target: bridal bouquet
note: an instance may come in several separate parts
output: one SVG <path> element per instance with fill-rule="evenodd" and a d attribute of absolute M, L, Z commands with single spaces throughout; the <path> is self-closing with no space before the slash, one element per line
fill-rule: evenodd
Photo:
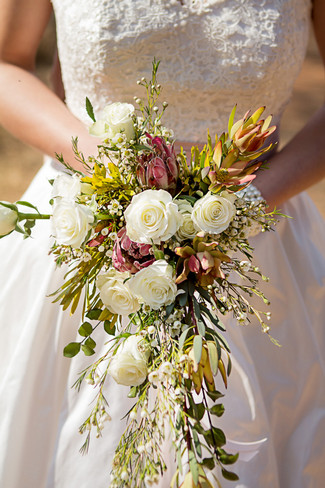
<path fill-rule="evenodd" d="M 228 131 L 213 141 L 209 135 L 203 151 L 194 146 L 189 154 L 175 154 L 173 132 L 162 125 L 162 116 L 168 105 L 157 101 L 162 87 L 157 83 L 158 63 L 153 62 L 152 80 L 139 79 L 146 92 L 146 101 L 136 99 L 138 110 L 126 103 L 114 103 L 103 108 L 103 119 L 96 120 L 89 99 L 86 106 L 93 123 L 89 131 L 102 139 L 96 157 L 85 159 L 74 142 L 76 156 L 85 166 L 84 174 L 75 171 L 58 156 L 69 172 L 58 175 L 52 183 L 52 215 L 42 215 L 30 202 L 0 203 L 0 235 L 16 230 L 28 237 L 37 219 L 51 218 L 55 242 L 51 251 L 58 266 L 68 265 L 64 283 L 55 294 L 62 307 L 74 313 L 80 306 L 82 319 L 78 332 L 80 339 L 65 346 L 64 355 L 71 358 L 80 352 L 91 357 L 97 346 L 92 334 L 100 326 L 107 332 L 107 352 L 88 367 L 76 382 L 77 388 L 85 380 L 96 388 L 97 394 L 92 410 L 79 429 L 87 436 L 82 450 L 87 450 L 92 429 L 100 436 L 106 420 L 110 420 L 109 407 L 110 399 L 105 397 L 105 380 L 109 374 L 117 383 L 130 386 L 129 397 L 135 400 L 127 415 L 125 431 L 116 449 L 111 475 L 111 488 L 152 486 L 167 469 L 160 449 L 167 436 L 174 449 L 177 467 L 171 487 L 213 487 L 212 478 L 220 487 L 219 474 L 232 481 L 239 478 L 229 468 L 238 458 L 225 450 L 226 438 L 217 421 L 224 413 L 220 387 L 227 384 L 231 368 L 230 350 L 224 335 L 223 315 L 231 313 L 240 324 L 246 324 L 254 314 L 267 333 L 269 314 L 257 311 L 249 301 L 254 294 L 268 302 L 258 287 L 259 278 L 267 279 L 252 264 L 253 250 L 248 240 L 251 230 L 259 226 L 262 231 L 269 230 L 276 219 L 276 212 L 266 213 L 264 201 L 246 188 L 255 177 L 254 172 L 262 165 L 257 159 L 272 146 L 265 147 L 265 141 L 276 127 L 270 127 L 271 117 L 260 120 L 264 107 L 234 123 L 235 109 L 230 114 Z M 31 207 L 29 213 L 20 212 L 19 205 Z"/>

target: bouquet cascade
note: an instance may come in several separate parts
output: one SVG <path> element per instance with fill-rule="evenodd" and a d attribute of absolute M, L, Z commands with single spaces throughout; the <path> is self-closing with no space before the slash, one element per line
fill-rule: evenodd
<path fill-rule="evenodd" d="M 166 469 L 160 446 L 169 432 L 177 463 L 171 486 L 186 488 L 220 486 L 220 475 L 231 480 L 239 479 L 228 467 L 239 457 L 225 451 L 226 436 L 217 424 L 224 411 L 220 387 L 226 386 L 231 369 L 230 349 L 224 336 L 223 316 L 231 312 L 240 325 L 249 322 L 252 315 L 256 316 L 264 332 L 268 333 L 270 314 L 256 310 L 249 300 L 253 294 L 268 302 L 258 287 L 258 278 L 266 279 L 252 263 L 253 250 L 248 240 L 249 233 L 257 226 L 263 231 L 270 230 L 279 212 L 266 213 L 265 203 L 257 194 L 245 190 L 255 177 L 254 172 L 263 165 L 258 159 L 273 146 L 265 146 L 265 140 L 276 128 L 270 127 L 271 117 L 260 120 L 264 106 L 234 123 L 235 109 L 231 113 L 227 132 L 212 140 L 209 135 L 203 150 L 193 147 L 190 154 L 174 152 L 173 131 L 163 126 L 161 120 L 168 103 L 158 104 L 161 87 L 157 82 L 158 62 L 153 61 L 152 80 L 141 79 L 137 82 L 146 90 L 146 101 L 137 98 L 138 112 L 131 104 L 115 103 L 104 107 L 102 119 L 96 121 L 90 100 L 86 100 L 87 111 L 93 122 L 89 132 L 102 138 L 97 155 L 86 160 L 78 150 L 77 141 L 73 141 L 76 158 L 84 164 L 85 173 L 77 172 L 58 155 L 59 160 L 67 170 L 52 181 L 52 215 L 43 215 L 30 202 L 0 203 L 0 234 L 4 236 L 15 230 L 29 237 L 37 219 L 51 218 L 55 242 L 51 250 L 58 266 L 68 266 L 64 282 L 54 295 L 63 308 L 74 313 L 79 305 L 82 309 L 78 340 L 65 346 L 64 355 L 71 358 L 80 352 L 91 357 L 97 348 L 93 333 L 102 326 L 107 334 L 107 352 L 82 372 L 76 383 L 77 389 L 85 379 L 96 389 L 96 396 L 93 407 L 79 429 L 87 435 L 81 451 L 87 451 L 92 429 L 99 437 L 109 416 L 109 400 L 105 391 L 105 380 L 109 374 L 117 383 L 130 386 L 129 396 L 135 400 L 128 414 L 126 428 L 116 449 L 111 475 L 111 488 L 152 486 Z M 28 214 L 19 210 L 20 205 L 30 207 Z"/>

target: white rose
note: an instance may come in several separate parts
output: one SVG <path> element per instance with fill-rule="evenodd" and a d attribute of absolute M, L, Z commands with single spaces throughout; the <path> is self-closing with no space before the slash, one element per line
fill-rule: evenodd
<path fill-rule="evenodd" d="M 60 200 L 54 207 L 52 218 L 52 223 L 54 236 L 59 244 L 72 246 L 74 248 L 79 248 L 86 237 L 94 220 L 94 216 L 91 210 L 86 206 L 65 200 Z"/>
<path fill-rule="evenodd" d="M 181 242 L 187 239 L 194 239 L 195 235 L 200 231 L 200 228 L 196 226 L 192 219 L 191 212 L 192 214 L 192 206 L 188 201 L 184 200 L 176 200 L 178 207 L 179 211 L 183 217 L 183 221 L 181 225 L 176 233 L 176 237 L 179 242 Z"/>
<path fill-rule="evenodd" d="M 237 198 L 223 191 L 220 195 L 214 195 L 209 192 L 195 203 L 192 212 L 192 218 L 194 222 L 202 231 L 213 234 L 218 234 L 224 231 L 229 225 L 236 212 L 236 208 L 233 202 Z"/>
<path fill-rule="evenodd" d="M 52 198 L 59 197 L 64 198 L 68 200 L 75 200 L 76 196 L 81 192 L 81 185 L 80 178 L 76 173 L 72 176 L 64 173 L 58 175 L 55 179 L 53 183 L 52 192 Z"/>
<path fill-rule="evenodd" d="M 0 202 L 0 236 L 4 236 L 8 234 L 14 230 L 18 219 L 18 215 L 16 211 L 7 207 L 3 206 Z M 4 203 L 9 204 L 9 202 L 2 202 Z"/>
<path fill-rule="evenodd" d="M 137 311 L 140 307 L 138 300 L 131 292 L 128 285 L 128 281 L 124 281 L 131 276 L 127 271 L 122 273 L 112 269 L 107 272 L 97 276 L 96 284 L 100 292 L 100 297 L 104 304 L 112 313 L 120 315 L 128 315 Z"/>
<path fill-rule="evenodd" d="M 174 235 L 180 226 L 183 220 L 181 213 L 178 210 L 177 204 L 173 202 L 172 197 L 166 190 L 146 190 L 141 193 L 134 196 L 131 201 L 125 212 L 126 228 L 127 234 L 130 239 L 136 242 L 149 244 L 153 243 L 158 244 L 162 241 L 166 241 Z"/>
<path fill-rule="evenodd" d="M 108 370 L 109 373 L 118 384 L 129 386 L 137 386 L 143 383 L 146 378 L 148 372 L 147 363 L 150 352 L 143 338 L 135 335 L 131 335 L 124 341 L 118 349 L 116 354 L 111 361 Z"/>
<path fill-rule="evenodd" d="M 134 112 L 134 108 L 132 104 L 116 102 L 106 106 L 103 111 L 103 118 L 95 122 L 89 129 L 90 134 L 105 139 L 107 138 L 116 143 L 120 133 L 124 133 L 128 141 L 134 138 L 135 133 L 133 121 L 131 116 Z"/>
<path fill-rule="evenodd" d="M 157 310 L 162 306 L 171 304 L 175 300 L 177 292 L 177 286 L 175 283 L 173 268 L 164 260 L 158 260 L 148 267 L 141 270 L 133 276 L 129 281 L 129 287 L 134 294 L 142 299 L 146 305 L 149 305 L 152 309 Z"/>

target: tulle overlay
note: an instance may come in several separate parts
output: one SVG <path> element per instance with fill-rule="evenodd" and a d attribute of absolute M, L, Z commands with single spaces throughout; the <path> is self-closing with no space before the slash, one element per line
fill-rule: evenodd
<path fill-rule="evenodd" d="M 322 356 L 325 346 L 323 325 L 325 312 L 325 264 L 322 254 L 325 244 L 325 233 L 322 219 L 307 195 L 303 194 L 286 203 L 283 210 L 294 218 L 282 220 L 275 232 L 254 237 L 256 263 L 271 278 L 265 289 L 272 304 L 272 334 L 283 346 L 277 348 L 264 333 L 257 330 L 258 325 L 238 326 L 231 320 L 226 320 L 234 365 L 225 399 L 226 412 L 221 423 L 228 436 L 228 449 L 241 454 L 236 467 L 241 482 L 223 482 L 223 487 L 250 488 L 266 487 L 318 488 L 324 475 L 324 449 L 323 434 L 325 427 L 325 370 Z M 62 352 L 64 345 L 75 338 L 79 320 L 78 313 L 72 317 L 62 311 L 45 296 L 57 290 L 65 270 L 54 270 L 53 257 L 48 255 L 50 228 L 49 222 L 41 222 L 34 238 L 22 243 L 20 235 L 14 234 L 0 242 L 1 264 L 1 317 L 6 317 L 1 323 L 0 359 L 1 363 L 0 423 L 1 453 L 0 477 L 2 486 L 10 488 L 49 488 L 88 487 L 94 479 L 96 488 L 109 487 L 110 464 L 115 447 L 124 428 L 123 417 L 133 402 L 127 398 L 128 388 L 109 382 L 105 389 L 112 419 L 105 427 L 102 438 L 92 440 L 88 456 L 82 457 L 78 450 L 83 441 L 77 430 L 90 408 L 94 395 L 91 385 L 84 385 L 79 393 L 71 388 L 79 373 L 90 361 L 81 354 L 71 360 L 63 357 Z M 46 180 L 57 175 L 56 165 L 48 159 L 24 196 L 45 211 L 48 206 L 49 185 Z M 97 336 L 98 354 L 105 349 L 106 334 L 100 331 Z M 167 465 L 174 464 L 167 441 L 164 449 Z M 172 468 L 160 483 L 159 487 L 167 487 L 172 473 Z"/>

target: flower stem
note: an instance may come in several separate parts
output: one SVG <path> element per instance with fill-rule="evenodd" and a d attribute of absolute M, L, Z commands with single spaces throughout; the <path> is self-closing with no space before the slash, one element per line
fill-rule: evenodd
<path fill-rule="evenodd" d="M 18 217 L 18 221 L 29 220 L 34 220 L 45 219 L 43 220 L 50 219 L 51 217 L 51 215 L 47 214 L 43 214 L 27 213 L 23 213 L 19 212 Z"/>

